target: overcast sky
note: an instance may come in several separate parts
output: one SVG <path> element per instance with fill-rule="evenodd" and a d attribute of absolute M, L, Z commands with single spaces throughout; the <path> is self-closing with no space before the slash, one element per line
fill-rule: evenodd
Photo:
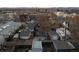
<path fill-rule="evenodd" d="M 79 0 L 0 0 L 0 7 L 79 7 Z"/>

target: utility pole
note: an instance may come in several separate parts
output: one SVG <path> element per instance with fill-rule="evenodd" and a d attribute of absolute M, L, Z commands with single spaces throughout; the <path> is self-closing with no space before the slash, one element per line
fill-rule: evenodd
<path fill-rule="evenodd" d="M 67 32 L 66 32 L 68 28 L 69 30 L 69 22 L 67 21 L 65 21 L 65 27 L 64 25 L 65 31 L 65 40 L 67 40 Z"/>

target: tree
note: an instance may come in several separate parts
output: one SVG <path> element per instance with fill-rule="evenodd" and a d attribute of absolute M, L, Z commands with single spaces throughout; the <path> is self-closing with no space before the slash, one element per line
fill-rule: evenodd
<path fill-rule="evenodd" d="M 72 38 L 75 39 L 79 39 L 79 15 L 75 16 L 73 18 L 69 18 L 69 20 L 68 20 L 70 24 L 70 27 L 69 28 L 72 34 Z"/>

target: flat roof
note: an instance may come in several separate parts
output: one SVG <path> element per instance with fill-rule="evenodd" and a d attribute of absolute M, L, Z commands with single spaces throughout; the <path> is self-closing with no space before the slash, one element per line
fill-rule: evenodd
<path fill-rule="evenodd" d="M 42 52 L 42 49 L 37 48 L 33 48 L 30 52 Z"/>
<path fill-rule="evenodd" d="M 20 32 L 20 36 L 29 36 L 30 32 L 30 31 L 27 30 L 25 31 Z"/>
<path fill-rule="evenodd" d="M 34 40 L 32 44 L 32 48 L 41 48 L 42 50 L 42 42 L 40 41 L 36 41 Z"/>
<path fill-rule="evenodd" d="M 65 41 L 53 40 L 53 43 L 56 50 L 67 49 L 75 49 L 75 47 L 69 42 Z"/>
<path fill-rule="evenodd" d="M 20 40 L 18 41 L 17 41 L 16 45 L 32 45 L 32 40 Z"/>
<path fill-rule="evenodd" d="M 38 36 L 40 37 L 34 37 L 33 40 L 40 41 L 46 40 L 44 39 L 47 37 L 42 37 Z"/>

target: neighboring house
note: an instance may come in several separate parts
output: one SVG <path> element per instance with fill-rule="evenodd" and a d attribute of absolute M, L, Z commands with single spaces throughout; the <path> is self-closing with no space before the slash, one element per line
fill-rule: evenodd
<path fill-rule="evenodd" d="M 67 30 L 66 31 L 66 35 L 65 34 L 65 28 L 60 28 L 56 29 L 56 31 L 60 37 L 60 40 L 65 40 L 65 37 L 67 35 L 67 40 L 69 38 L 71 33 Z"/>

